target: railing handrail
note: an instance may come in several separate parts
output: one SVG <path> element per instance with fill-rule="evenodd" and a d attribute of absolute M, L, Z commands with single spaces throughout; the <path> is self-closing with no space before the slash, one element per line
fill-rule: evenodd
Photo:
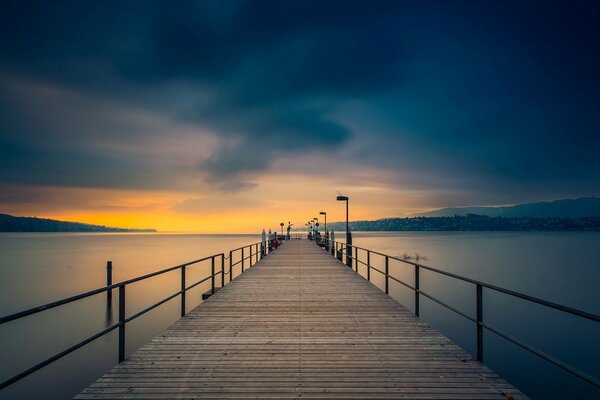
<path fill-rule="evenodd" d="M 169 272 L 210 259 L 214 257 L 218 257 L 224 253 L 220 253 L 171 267 L 151 273 L 106 286 L 66 298 L 42 305 L 38 306 L 12 314 L 0 317 L 0 325 L 7 322 L 18 319 L 50 309 L 101 293 L 143 280 Z"/>
<path fill-rule="evenodd" d="M 575 315 L 598 322 L 600 322 L 600 315 L 595 314 L 568 306 L 542 299 L 519 292 L 492 284 L 449 272 L 441 269 L 398 257 L 350 244 L 348 247 L 357 248 L 361 250 L 368 251 L 372 254 L 375 254 L 431 271 L 470 283 L 526 300 Z M 345 246 L 347 244 L 336 241 L 332 243 L 338 243 Z M 364 266 L 366 264 L 359 260 Z M 330 239 L 324 239 L 330 242 Z"/>
<path fill-rule="evenodd" d="M 110 326 L 78 343 L 52 356 L 30 368 L 0 383 L 0 390 L 5 388 L 61 358 L 118 328 L 119 332 L 119 363 L 124 360 L 125 352 L 125 328 L 126 324 L 176 297 L 181 295 L 181 316 L 186 315 L 185 302 L 185 293 L 198 285 L 211 279 L 212 294 L 215 292 L 215 277 L 222 274 L 221 285 L 225 285 L 224 275 L 230 274 L 229 282 L 232 280 L 231 268 L 241 262 L 243 274 L 244 270 L 244 261 L 250 258 L 250 266 L 252 266 L 252 258 L 256 258 L 256 262 L 270 253 L 272 238 L 249 244 L 229 251 L 230 256 L 237 251 L 242 250 L 241 260 L 234 264 L 230 262 L 229 273 L 225 271 L 225 253 L 218 253 L 157 271 L 92 290 L 42 305 L 0 317 L 0 325 L 79 300 L 106 292 L 110 297 L 114 288 L 119 290 L 119 322 Z M 125 286 L 176 270 L 181 270 L 181 289 L 163 299 L 128 317 L 125 317 Z M 211 259 L 211 274 L 188 286 L 186 282 L 185 268 Z M 215 262 L 217 258 L 221 258 L 221 270 L 215 273 Z M 245 248 L 250 248 L 250 256 L 244 257 L 242 252 Z M 252 247 L 256 247 L 257 251 L 252 255 Z M 112 300 L 108 297 L 109 305 Z M 260 244 L 260 252 L 257 250 Z"/>
<path fill-rule="evenodd" d="M 482 289 L 485 288 L 538 304 L 600 323 L 600 315 L 595 314 L 532 296 L 512 290 L 452 273 L 444 270 L 365 248 L 325 238 L 326 248 L 339 259 L 345 255 L 347 260 L 355 260 L 356 270 L 358 274 L 358 264 L 361 263 L 367 267 L 367 275 L 370 282 L 370 270 L 373 269 L 386 277 L 385 284 L 385 293 L 388 293 L 389 279 L 401 284 L 415 292 L 415 314 L 419 317 L 419 295 L 422 295 L 473 322 L 477 325 L 477 361 L 483 361 L 483 328 L 513 343 L 585 381 L 600 388 L 600 380 L 498 329 L 483 321 Z M 420 289 L 419 272 L 420 268 L 476 285 L 477 290 L 476 318 L 471 316 L 444 302 Z M 392 276 L 389 271 L 389 259 L 415 266 L 415 282 L 414 286 Z M 374 254 L 385 257 L 385 272 L 370 265 L 370 254 Z M 358 257 L 358 250 L 367 251 L 367 263 L 361 261 Z M 345 262 L 347 266 L 352 267 L 352 263 Z M 354 256 L 352 251 L 342 251 L 349 249 L 354 249 Z"/>

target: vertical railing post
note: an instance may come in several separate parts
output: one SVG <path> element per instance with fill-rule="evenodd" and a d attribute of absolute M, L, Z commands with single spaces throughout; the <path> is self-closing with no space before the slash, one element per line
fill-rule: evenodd
<path fill-rule="evenodd" d="M 241 251 L 241 273 L 244 273 L 244 249 L 242 246 Z"/>
<path fill-rule="evenodd" d="M 232 280 L 232 251 L 230 251 L 229 254 L 229 277 L 230 283 Z"/>
<path fill-rule="evenodd" d="M 249 260 L 250 264 L 250 266 L 251 268 L 253 264 L 252 263 L 253 253 L 252 249 L 252 246 L 253 245 L 249 246 L 250 254 Z"/>
<path fill-rule="evenodd" d="M 107 261 L 106 270 L 106 286 L 109 287 L 112 285 L 112 261 Z M 108 289 L 107 292 L 107 305 L 110 307 L 112 304 L 112 289 Z"/>
<path fill-rule="evenodd" d="M 225 285 L 225 274 L 224 257 L 224 253 L 221 253 L 221 287 L 224 287 Z"/>
<path fill-rule="evenodd" d="M 125 285 L 121 285 L 119 288 L 119 325 L 118 332 L 119 330 L 118 352 L 118 356 L 119 364 L 125 360 Z"/>
<path fill-rule="evenodd" d="M 388 294 L 389 294 L 389 256 L 386 255 L 385 258 L 385 293 Z"/>
<path fill-rule="evenodd" d="M 476 315 L 477 327 L 476 334 L 477 340 L 476 347 L 477 345 L 476 357 L 478 361 L 483 362 L 483 328 L 482 324 L 483 318 L 482 290 L 483 289 L 481 285 L 477 283 L 476 288 L 476 297 L 477 301 L 476 310 Z"/>
<path fill-rule="evenodd" d="M 358 251 L 359 251 L 358 247 L 355 247 L 355 259 L 356 271 L 358 274 L 359 270 L 359 266 Z"/>
<path fill-rule="evenodd" d="M 214 294 L 215 292 L 215 257 L 214 255 L 211 259 L 211 293 Z"/>
<path fill-rule="evenodd" d="M 186 312 L 186 266 L 182 266 L 181 269 L 181 317 L 184 317 Z"/>
<path fill-rule="evenodd" d="M 370 272 L 371 268 L 370 263 L 370 252 L 371 251 L 367 250 L 367 278 L 369 282 L 370 280 Z"/>
<path fill-rule="evenodd" d="M 415 289 L 415 315 L 418 316 L 420 315 L 419 293 L 420 289 L 420 271 L 419 266 L 415 265 L 415 279 L 414 283 Z"/>
<path fill-rule="evenodd" d="M 350 244 L 346 243 L 346 252 L 345 250 L 346 256 L 346 265 L 351 268 L 352 268 L 352 248 L 353 248 L 352 244 Z"/>

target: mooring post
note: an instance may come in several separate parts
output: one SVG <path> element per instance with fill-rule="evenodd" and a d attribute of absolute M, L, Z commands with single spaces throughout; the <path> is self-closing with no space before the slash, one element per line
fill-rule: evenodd
<path fill-rule="evenodd" d="M 389 256 L 386 255 L 385 258 L 385 293 L 388 294 L 389 294 Z"/>
<path fill-rule="evenodd" d="M 482 324 L 483 320 L 483 315 L 482 292 L 482 287 L 479 283 L 476 286 L 476 297 L 477 301 L 476 310 L 476 314 L 477 328 L 476 333 L 477 341 L 476 346 L 477 348 L 476 353 L 476 357 L 478 361 L 483 362 L 483 328 Z"/>
<path fill-rule="evenodd" d="M 420 315 L 419 293 L 420 287 L 420 280 L 419 273 L 420 271 L 419 266 L 415 265 L 415 280 L 414 284 L 415 288 L 415 315 L 418 316 Z"/>
<path fill-rule="evenodd" d="M 351 268 L 352 266 L 352 235 L 350 231 L 347 232 L 346 245 L 346 265 Z"/>
<path fill-rule="evenodd" d="M 229 277 L 230 283 L 232 280 L 232 251 L 230 251 L 229 254 Z"/>
<path fill-rule="evenodd" d="M 221 253 L 221 287 L 224 287 L 225 285 L 225 276 L 224 255 L 225 254 Z"/>
<path fill-rule="evenodd" d="M 332 254 L 335 258 L 335 253 L 336 249 L 335 246 L 336 244 L 335 239 L 335 235 L 333 229 L 329 237 L 330 239 L 330 248 L 331 256 Z"/>
<path fill-rule="evenodd" d="M 370 263 L 370 250 L 367 250 L 367 278 L 369 282 L 370 280 L 370 272 L 371 268 Z"/>
<path fill-rule="evenodd" d="M 119 364 L 125 360 L 125 285 L 121 285 L 119 288 L 119 325 L 118 332 L 119 330 L 118 356 Z"/>
<path fill-rule="evenodd" d="M 213 295 L 215 292 L 215 257 L 214 255 L 211 259 L 211 291 Z"/>
<path fill-rule="evenodd" d="M 109 287 L 112 285 L 112 261 L 107 261 L 106 270 L 106 286 Z M 108 289 L 107 292 L 107 305 L 110 307 L 112 304 L 112 289 Z"/>
<path fill-rule="evenodd" d="M 186 312 L 186 267 L 182 265 L 181 270 L 181 317 L 184 317 Z"/>

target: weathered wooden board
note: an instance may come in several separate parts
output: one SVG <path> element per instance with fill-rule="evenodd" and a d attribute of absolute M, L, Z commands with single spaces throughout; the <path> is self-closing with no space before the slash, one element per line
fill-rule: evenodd
<path fill-rule="evenodd" d="M 524 395 L 402 306 L 308 240 L 291 240 L 203 303 L 79 394 L 75 399 L 268 398 L 395 398 L 420 399 L 495 399 L 526 398 Z"/>

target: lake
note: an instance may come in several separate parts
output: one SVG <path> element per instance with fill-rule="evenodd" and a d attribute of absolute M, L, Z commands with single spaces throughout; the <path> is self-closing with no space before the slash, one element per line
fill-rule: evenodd
<path fill-rule="evenodd" d="M 205 256 L 222 252 L 261 240 L 259 235 L 55 233 L 0 233 L 0 316 L 104 286 L 106 279 L 106 261 L 113 261 L 113 281 L 117 282 Z M 424 263 L 445 270 L 587 311 L 600 314 L 600 292 L 597 288 L 600 276 L 600 233 L 559 233 L 385 232 L 354 233 L 354 244 L 395 256 L 417 254 L 425 259 Z M 594 376 L 600 376 L 600 325 L 484 289 L 484 321 Z M 4 380 L 116 322 L 116 292 L 112 312 L 107 310 L 105 293 L 0 326 L 0 379 Z M 115 331 L 0 392 L 0 399 L 60 399 L 72 397 L 117 363 L 117 335 Z M 532 398 L 600 398 L 600 391 L 491 333 L 485 332 L 485 363 Z M 421 296 L 421 317 L 471 353 L 475 351 L 475 328 L 473 323 Z M 127 355 L 133 352 L 176 320 L 179 314 L 179 299 L 174 299 L 127 325 Z M 421 270 L 421 289 L 471 315 L 475 309 L 475 289 L 473 285 Z M 180 274 L 175 271 L 127 287 L 127 314 L 130 315 L 179 290 Z M 390 294 L 412 311 L 415 295 L 400 284 L 390 281 Z M 390 274 L 412 285 L 414 272 L 411 266 L 391 261 Z M 187 292 L 188 310 L 200 303 L 201 294 L 211 288 L 209 281 Z M 188 269 L 188 284 L 209 275 L 211 264 L 205 263 Z M 384 279 L 373 271 L 372 282 L 380 287 L 384 286 Z M 379 268 L 384 264 L 381 257 L 373 256 L 370 261 Z M 361 275 L 366 276 L 364 267 L 360 267 Z"/>

